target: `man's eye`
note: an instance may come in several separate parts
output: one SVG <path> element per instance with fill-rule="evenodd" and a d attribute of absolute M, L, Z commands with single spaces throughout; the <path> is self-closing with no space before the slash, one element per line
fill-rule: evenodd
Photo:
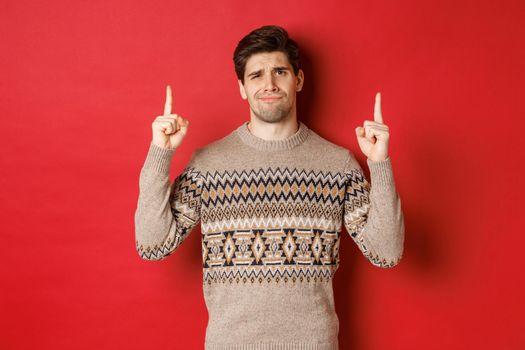
<path fill-rule="evenodd" d="M 284 75 L 285 71 L 283 70 L 278 70 L 276 71 L 278 75 L 279 74 L 283 73 Z"/>
<path fill-rule="evenodd" d="M 254 79 L 260 76 L 258 75 L 253 75 L 251 79 L 253 80 Z"/>

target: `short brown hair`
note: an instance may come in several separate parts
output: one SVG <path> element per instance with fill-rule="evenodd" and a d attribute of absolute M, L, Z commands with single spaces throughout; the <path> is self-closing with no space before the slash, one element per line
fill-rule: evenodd
<path fill-rule="evenodd" d="M 295 75 L 297 75 L 299 70 L 299 48 L 296 42 L 288 36 L 287 32 L 283 27 L 272 25 L 267 25 L 254 30 L 240 40 L 234 52 L 233 58 L 236 74 L 239 80 L 244 84 L 244 76 L 246 63 L 250 56 L 257 53 L 279 51 L 285 53 L 293 69 Z"/>

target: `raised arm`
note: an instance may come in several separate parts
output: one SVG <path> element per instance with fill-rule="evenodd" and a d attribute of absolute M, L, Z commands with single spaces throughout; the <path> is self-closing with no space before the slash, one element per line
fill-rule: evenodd
<path fill-rule="evenodd" d="M 351 153 L 345 167 L 345 172 L 347 180 L 344 205 L 344 224 L 348 232 L 363 254 L 374 266 L 386 268 L 392 267 L 398 264 L 402 257 L 404 244 L 404 219 L 402 211 L 400 197 L 396 191 L 390 157 L 382 161 L 367 161 L 370 170 L 371 184 L 367 181 L 361 167 Z"/>
<path fill-rule="evenodd" d="M 396 191 L 393 174 L 391 160 L 388 154 L 389 134 L 389 128 L 384 122 L 381 107 L 381 94 L 376 92 L 374 110 L 374 120 L 365 120 L 363 126 L 356 128 L 357 139 L 362 152 L 367 156 L 367 163 L 370 171 L 371 185 L 367 180 L 359 164 L 350 151 L 345 166 L 345 173 L 347 181 L 344 210 L 344 223 L 348 231 L 362 252 L 376 267 L 392 267 L 398 264 L 402 256 L 404 243 L 404 221 L 400 199 Z"/>
<path fill-rule="evenodd" d="M 171 184 L 169 180 L 170 164 L 176 149 L 180 144 L 186 133 L 189 122 L 185 119 L 175 114 L 171 114 L 171 89 L 168 85 L 164 115 L 156 118 L 152 125 L 153 138 L 140 174 L 139 183 L 139 195 L 135 217 L 135 238 L 137 251 L 141 258 L 148 260 L 160 260 L 170 255 L 184 240 L 200 220 L 200 211 L 202 183 L 202 178 L 196 165 L 197 151 L 192 154 L 191 160 Z"/>

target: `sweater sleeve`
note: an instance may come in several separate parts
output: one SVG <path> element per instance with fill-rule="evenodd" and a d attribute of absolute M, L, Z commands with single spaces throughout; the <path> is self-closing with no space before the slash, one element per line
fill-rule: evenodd
<path fill-rule="evenodd" d="M 348 232 L 363 254 L 374 266 L 386 268 L 396 266 L 401 259 L 403 252 L 405 227 L 400 198 L 396 191 L 390 157 L 382 161 L 366 160 L 370 170 L 371 185 L 367 180 L 359 164 L 351 152 L 345 164 L 346 186 L 344 205 L 344 223 Z"/>
<path fill-rule="evenodd" d="M 190 161 L 170 185 L 169 177 L 170 165 L 175 150 L 164 149 L 151 143 L 143 166 L 140 173 L 139 184 L 139 194 L 137 206 L 135 213 L 135 240 L 137 252 L 143 260 L 161 260 L 167 257 L 176 250 L 197 224 L 200 220 L 201 194 L 203 181 L 200 173 L 195 166 L 195 160 L 196 152 L 193 153 Z"/>

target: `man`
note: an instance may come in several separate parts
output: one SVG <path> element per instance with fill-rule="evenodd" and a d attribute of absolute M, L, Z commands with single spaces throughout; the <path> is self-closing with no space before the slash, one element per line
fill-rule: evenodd
<path fill-rule="evenodd" d="M 303 88 L 304 73 L 299 67 L 299 52 L 296 44 L 282 27 L 265 26 L 251 32 L 239 42 L 234 53 L 234 62 L 242 98 L 247 99 L 250 107 L 250 118 L 229 134 L 194 152 L 188 164 L 170 186 L 169 171 L 171 159 L 187 133 L 190 121 L 172 112 L 171 90 L 168 85 L 164 115 L 156 118 L 152 125 L 153 138 L 140 177 L 140 192 L 135 219 L 137 252 L 145 260 L 161 260 L 178 248 L 200 220 L 202 235 L 203 287 L 209 315 L 205 343 L 206 349 L 337 349 L 339 324 L 334 305 L 332 279 L 339 265 L 340 232 L 343 224 L 365 257 L 377 267 L 394 267 L 401 260 L 404 240 L 404 223 L 399 196 L 396 192 L 390 159 L 387 154 L 389 131 L 382 118 L 379 93 L 375 99 L 374 120 L 367 120 L 356 131 L 359 146 L 366 156 L 371 175 L 371 185 L 367 180 L 354 156 L 349 150 L 325 140 L 296 118 L 296 93 Z"/>

